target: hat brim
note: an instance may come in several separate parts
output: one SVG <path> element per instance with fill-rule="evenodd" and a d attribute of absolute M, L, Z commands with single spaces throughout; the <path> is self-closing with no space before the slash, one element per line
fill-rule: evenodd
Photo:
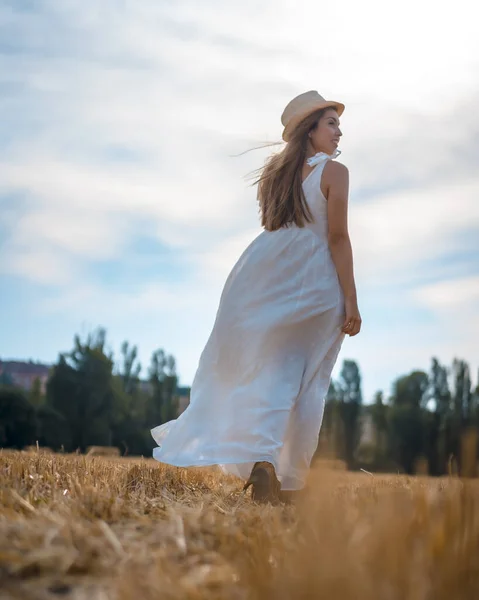
<path fill-rule="evenodd" d="M 325 101 L 327 102 L 322 102 L 310 107 L 299 115 L 294 116 L 283 130 L 282 139 L 286 142 L 290 141 L 290 136 L 293 130 L 306 118 L 313 113 L 319 110 L 326 108 L 335 108 L 337 111 L 339 116 L 341 116 L 345 109 L 345 105 L 339 102 L 331 101 Z"/>

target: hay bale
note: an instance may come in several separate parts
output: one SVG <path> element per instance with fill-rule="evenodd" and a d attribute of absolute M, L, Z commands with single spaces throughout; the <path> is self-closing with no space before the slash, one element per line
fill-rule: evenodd
<path fill-rule="evenodd" d="M 87 456 L 115 456 L 120 457 L 120 451 L 117 447 L 99 446 L 89 446 L 87 449 Z"/>
<path fill-rule="evenodd" d="M 420 456 L 415 460 L 414 465 L 414 473 L 417 475 L 421 476 L 425 476 L 429 475 L 429 460 L 424 456 Z"/>

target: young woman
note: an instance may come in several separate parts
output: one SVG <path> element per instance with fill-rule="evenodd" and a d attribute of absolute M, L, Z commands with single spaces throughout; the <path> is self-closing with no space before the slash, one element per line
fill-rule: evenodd
<path fill-rule="evenodd" d="M 215 465 L 246 480 L 245 490 L 251 485 L 253 500 L 276 503 L 282 491 L 298 490 L 303 487 L 318 440 L 330 378 L 345 334 L 355 336 L 361 328 L 353 270 L 353 259 L 347 224 L 348 190 L 348 169 L 334 160 L 340 153 L 337 148 L 342 135 L 339 118 L 345 109 L 342 103 L 326 100 L 314 90 L 295 97 L 286 107 L 282 116 L 284 148 L 267 161 L 257 182 L 261 220 L 264 230 L 248 247 L 233 268 L 224 286 L 212 332 L 202 353 L 192 387 L 190 405 L 178 419 L 152 429 L 152 436 L 159 445 L 152 454 L 158 461 L 181 467 Z"/>

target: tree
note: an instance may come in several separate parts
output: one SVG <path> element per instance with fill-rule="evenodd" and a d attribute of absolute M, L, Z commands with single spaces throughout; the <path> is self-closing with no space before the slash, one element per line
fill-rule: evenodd
<path fill-rule="evenodd" d="M 178 401 L 176 395 L 177 380 L 175 360 L 171 355 L 167 356 L 163 350 L 159 349 L 152 354 L 149 370 L 149 381 L 151 390 L 150 409 L 149 414 L 154 426 L 159 425 L 177 417 L 178 409 Z"/>
<path fill-rule="evenodd" d="M 63 416 L 48 405 L 41 405 L 36 411 L 37 433 L 37 441 L 41 447 L 48 447 L 56 451 L 62 448 L 69 449 L 72 447 L 70 436 L 70 429 L 66 420 Z"/>
<path fill-rule="evenodd" d="M 427 405 L 427 393 L 429 382 L 428 375 L 422 371 L 412 371 L 409 375 L 398 378 L 393 385 L 393 392 L 394 404 L 397 406 L 421 407 Z"/>
<path fill-rule="evenodd" d="M 133 394 L 136 390 L 138 386 L 140 373 L 142 368 L 140 362 L 136 363 L 138 351 L 137 350 L 137 345 L 130 347 L 128 341 L 124 341 L 121 348 L 122 360 L 119 373 L 122 381 L 124 391 L 128 394 Z"/>
<path fill-rule="evenodd" d="M 75 335 L 74 348 L 71 353 L 60 356 L 47 385 L 47 402 L 49 406 L 64 417 L 68 426 L 68 436 L 72 449 L 78 448 L 83 451 L 90 445 L 111 445 L 112 437 L 111 429 L 114 413 L 113 364 L 112 356 L 107 356 L 105 352 L 106 332 L 99 328 L 95 333 L 88 336 L 86 342 L 82 343 L 79 337 Z"/>
<path fill-rule="evenodd" d="M 453 456 L 457 459 L 459 470 L 461 467 L 461 439 L 462 435 L 473 422 L 475 411 L 470 374 L 469 366 L 466 361 L 454 358 L 452 366 L 453 394 L 452 395 L 452 413 L 450 417 L 450 433 L 449 456 Z"/>
<path fill-rule="evenodd" d="M 391 453 L 395 461 L 403 468 L 406 473 L 413 474 L 416 460 L 424 453 L 427 446 L 426 441 L 425 405 L 428 403 L 426 394 L 429 383 L 428 375 L 422 371 L 414 371 L 408 375 L 400 377 L 393 383 L 393 394 L 390 400 L 391 404 L 389 424 L 391 434 L 390 439 Z"/>
<path fill-rule="evenodd" d="M 147 404 L 148 396 L 141 390 L 140 379 L 141 365 L 137 360 L 138 351 L 136 345 L 131 347 L 128 341 L 124 341 L 121 348 L 121 358 L 117 373 L 113 378 L 114 410 L 111 427 L 113 444 L 121 449 L 124 454 L 151 454 L 152 443 L 148 443 L 151 438 L 147 421 Z"/>
<path fill-rule="evenodd" d="M 452 371 L 454 386 L 453 404 L 456 421 L 462 427 L 470 423 L 472 414 L 472 395 L 470 374 L 469 365 L 463 360 L 453 359 Z"/>
<path fill-rule="evenodd" d="M 476 382 L 477 380 L 477 385 L 473 393 L 473 402 L 474 410 L 473 421 L 476 427 L 479 427 L 479 368 L 478 370 L 477 377 Z"/>
<path fill-rule="evenodd" d="M 359 368 L 356 362 L 351 360 L 345 360 L 340 374 L 338 396 L 339 394 L 339 413 L 343 425 L 344 437 L 344 458 L 349 468 L 353 468 L 355 452 L 360 439 L 360 415 L 362 403 L 361 378 Z"/>
<path fill-rule="evenodd" d="M 421 408 L 416 406 L 403 405 L 399 404 L 392 407 L 390 418 L 392 453 L 395 460 L 403 469 L 407 474 L 413 474 L 416 460 L 423 454 L 425 449 L 423 415 Z"/>
<path fill-rule="evenodd" d="M 432 400 L 434 404 L 434 411 L 443 417 L 447 417 L 451 409 L 451 393 L 449 388 L 447 367 L 441 365 L 437 358 L 432 357 L 432 361 L 430 381 L 430 391 L 428 399 Z"/>
<path fill-rule="evenodd" d="M 30 390 L 28 399 L 31 405 L 35 407 L 38 407 L 42 405 L 44 401 L 44 397 L 42 391 L 41 383 L 40 378 L 36 377 L 33 383 L 31 390 Z"/>
<path fill-rule="evenodd" d="M 450 444 L 450 422 L 452 403 L 452 396 L 449 388 L 447 367 L 441 365 L 437 358 L 433 358 L 431 367 L 430 384 L 428 395 L 428 405 L 432 404 L 433 412 L 429 421 L 428 447 L 427 451 L 430 467 L 430 473 L 434 475 L 445 474 L 448 456 L 448 451 Z"/>
<path fill-rule="evenodd" d="M 28 445 L 34 444 L 36 431 L 35 411 L 28 401 L 23 392 L 12 387 L 0 387 L 0 447 L 10 447 L 20 449 Z"/>
<path fill-rule="evenodd" d="M 383 392 L 381 391 L 377 391 L 374 397 L 374 402 L 371 408 L 371 416 L 376 434 L 376 460 L 384 464 L 386 461 L 388 450 L 388 406 L 384 403 Z"/>
<path fill-rule="evenodd" d="M 337 385 L 331 380 L 325 400 L 325 404 L 322 425 L 317 448 L 315 453 L 315 457 L 321 455 L 331 457 L 338 457 L 344 455 L 343 446 L 342 424 L 339 416 L 338 399 L 338 394 Z"/>

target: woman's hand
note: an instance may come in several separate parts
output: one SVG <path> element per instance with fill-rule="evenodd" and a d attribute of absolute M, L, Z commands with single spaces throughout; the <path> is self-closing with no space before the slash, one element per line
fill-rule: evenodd
<path fill-rule="evenodd" d="M 359 310 L 356 298 L 345 298 L 345 311 L 346 315 L 345 320 L 341 329 L 342 332 L 349 335 L 351 337 L 356 335 L 360 332 L 362 321 Z"/>

